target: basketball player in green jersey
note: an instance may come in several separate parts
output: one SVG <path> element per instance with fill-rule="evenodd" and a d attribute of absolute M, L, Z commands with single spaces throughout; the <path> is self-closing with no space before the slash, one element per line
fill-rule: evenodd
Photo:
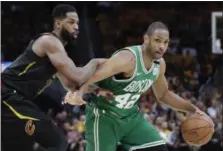
<path fill-rule="evenodd" d="M 113 94 L 113 98 L 108 100 L 104 95 L 93 95 L 91 98 L 91 102 L 87 104 L 86 134 L 87 146 L 86 151 L 115 151 L 118 143 L 120 142 L 126 150 L 133 151 L 166 151 L 165 141 L 161 137 L 159 133 L 148 121 L 144 119 L 143 115 L 139 110 L 137 103 L 141 95 L 147 91 L 151 87 L 155 96 L 158 101 L 178 110 L 190 113 L 206 114 L 202 112 L 189 102 L 184 100 L 180 97 L 169 90 L 167 81 L 165 77 L 166 66 L 165 62 L 162 58 L 168 47 L 169 39 L 169 31 L 165 24 L 158 22 L 154 22 L 149 26 L 145 35 L 143 45 L 127 47 L 115 52 L 113 56 L 100 66 L 93 76 L 79 91 L 74 94 L 68 93 L 65 100 L 65 103 L 74 104 L 80 104 L 85 103 L 81 98 L 91 84 L 96 83 L 99 87 L 112 92 Z"/>

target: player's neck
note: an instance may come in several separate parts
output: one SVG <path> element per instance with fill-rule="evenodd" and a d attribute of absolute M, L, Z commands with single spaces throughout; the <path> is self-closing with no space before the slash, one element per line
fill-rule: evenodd
<path fill-rule="evenodd" d="M 61 37 L 60 32 L 56 30 L 53 31 L 53 32 L 58 39 L 61 39 L 59 40 L 63 43 L 64 47 L 67 43 L 67 41 L 64 41 Z"/>
<path fill-rule="evenodd" d="M 150 68 L 153 60 L 150 54 L 147 53 L 144 46 L 143 45 L 141 46 L 142 52 L 142 56 L 145 67 L 148 69 Z"/>

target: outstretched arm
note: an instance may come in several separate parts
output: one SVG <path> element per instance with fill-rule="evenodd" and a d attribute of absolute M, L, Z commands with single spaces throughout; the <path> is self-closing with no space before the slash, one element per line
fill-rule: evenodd
<path fill-rule="evenodd" d="M 95 71 L 101 60 L 93 59 L 88 63 L 85 67 L 81 68 L 76 67 L 74 63 L 68 56 L 62 44 L 56 37 L 49 35 L 44 35 L 36 40 L 33 46 L 33 50 L 38 53 L 40 52 L 48 57 L 50 61 L 52 64 L 62 76 L 68 80 L 70 84 L 77 88 L 78 88 L 92 76 Z M 59 78 L 62 79 L 64 78 Z"/>
<path fill-rule="evenodd" d="M 153 84 L 152 89 L 155 96 L 157 100 L 164 104 L 168 105 L 170 107 L 179 111 L 187 112 L 191 113 L 195 113 L 197 111 L 197 107 L 182 98 L 169 90 L 167 81 L 165 77 L 166 64 L 165 63 L 163 59 L 160 63 L 160 74 L 156 82 Z"/>
<path fill-rule="evenodd" d="M 86 88 L 85 89 L 85 90 L 92 84 L 103 80 L 107 78 L 115 75 L 119 73 L 129 74 L 130 73 L 134 71 L 135 65 L 135 57 L 133 53 L 127 50 L 125 50 L 120 52 L 108 59 L 105 63 L 101 64 L 91 78 L 83 85 L 82 89 Z"/>
<path fill-rule="evenodd" d="M 75 93 L 73 96 L 72 95 L 71 93 L 67 93 L 71 95 L 66 95 L 64 103 L 68 103 L 75 105 L 77 104 L 76 100 L 81 100 L 83 94 L 88 92 L 89 85 L 93 85 L 92 84 L 105 79 L 109 77 L 113 76 L 119 73 L 123 73 L 127 75 L 131 75 L 133 72 L 135 68 L 135 57 L 133 53 L 127 50 L 124 50 L 122 51 L 108 59 L 108 60 L 99 66 L 93 76 L 76 92 Z M 72 99 L 68 99 L 71 97 L 73 97 L 74 98 L 72 103 Z M 80 104 L 82 104 L 81 102 Z"/>
<path fill-rule="evenodd" d="M 83 67 L 77 67 L 78 70 L 81 70 L 82 74 L 81 80 L 82 79 L 81 83 L 83 84 L 88 81 L 91 76 L 93 76 L 94 72 L 95 74 L 96 69 L 100 64 L 104 63 L 107 59 L 93 59 L 89 61 L 88 64 L 87 64 Z"/>
<path fill-rule="evenodd" d="M 133 53 L 127 50 L 123 50 L 110 58 L 105 62 L 99 66 L 95 73 L 93 75 L 87 82 L 85 85 L 89 85 L 95 83 L 99 81 L 101 81 L 107 78 L 115 75 L 119 73 L 129 74 L 130 73 L 134 70 L 135 66 L 135 57 Z"/>

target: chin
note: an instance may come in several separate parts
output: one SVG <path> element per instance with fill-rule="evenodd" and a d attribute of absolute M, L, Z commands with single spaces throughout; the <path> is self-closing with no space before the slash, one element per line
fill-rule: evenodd
<path fill-rule="evenodd" d="M 155 55 L 154 54 L 153 59 L 156 59 L 157 60 L 162 58 L 164 56 L 162 55 Z"/>

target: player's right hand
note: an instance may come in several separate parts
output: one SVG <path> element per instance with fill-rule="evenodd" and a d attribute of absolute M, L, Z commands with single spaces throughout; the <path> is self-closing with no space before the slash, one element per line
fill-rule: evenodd
<path fill-rule="evenodd" d="M 63 102 L 61 103 L 63 104 L 78 105 L 82 105 L 87 103 L 82 99 L 82 95 L 81 91 L 77 91 L 75 92 L 68 92 L 65 97 Z"/>

